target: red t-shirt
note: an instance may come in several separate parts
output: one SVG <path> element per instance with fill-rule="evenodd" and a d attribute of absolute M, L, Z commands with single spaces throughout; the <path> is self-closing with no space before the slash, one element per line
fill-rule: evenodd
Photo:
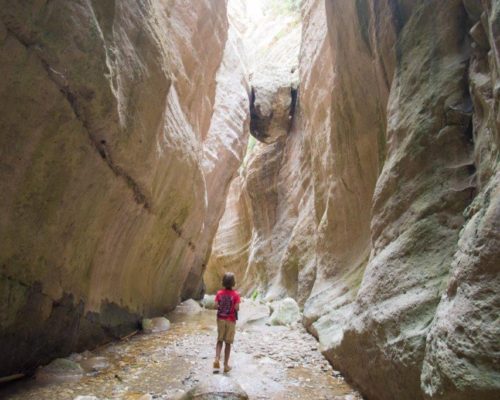
<path fill-rule="evenodd" d="M 218 303 L 217 318 L 231 321 L 236 322 L 235 306 L 240 303 L 240 297 L 237 291 L 233 290 L 222 289 L 218 291 L 214 300 Z"/>

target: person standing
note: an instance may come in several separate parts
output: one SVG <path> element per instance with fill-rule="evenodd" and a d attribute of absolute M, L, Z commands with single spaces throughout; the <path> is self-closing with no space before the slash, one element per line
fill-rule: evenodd
<path fill-rule="evenodd" d="M 230 272 L 226 272 L 223 277 L 222 282 L 223 289 L 219 290 L 216 295 L 215 300 L 217 311 L 217 332 L 218 330 L 215 360 L 213 364 L 214 369 L 220 369 L 220 358 L 223 345 L 225 342 L 224 361 L 224 373 L 230 372 L 229 359 L 231 350 L 231 346 L 234 340 L 235 332 L 235 328 L 240 301 L 240 295 L 233 289 L 235 285 L 235 279 L 234 274 Z"/>

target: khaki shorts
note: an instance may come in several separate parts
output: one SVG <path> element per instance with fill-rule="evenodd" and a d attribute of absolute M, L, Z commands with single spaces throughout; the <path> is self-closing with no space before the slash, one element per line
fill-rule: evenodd
<path fill-rule="evenodd" d="M 232 344 L 234 340 L 235 332 L 235 322 L 221 319 L 217 319 L 218 338 L 217 341 L 222 342 L 222 341 L 229 344 Z"/>

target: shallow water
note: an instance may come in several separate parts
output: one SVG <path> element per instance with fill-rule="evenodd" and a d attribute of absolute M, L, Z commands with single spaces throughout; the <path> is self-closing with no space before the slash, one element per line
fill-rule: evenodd
<path fill-rule="evenodd" d="M 20 381 L 0 390 L 0 399 L 23 400 L 71 400 L 78 396 L 92 395 L 102 399 L 138 399 L 148 394 L 144 399 L 174 399 L 180 394 L 188 390 L 208 375 L 214 373 L 212 367 L 216 335 L 215 311 L 205 310 L 195 315 L 170 315 L 172 323 L 170 331 L 154 334 L 139 334 L 127 340 L 107 345 L 92 352 L 94 356 L 106 357 L 110 363 L 109 368 L 93 376 L 85 376 L 78 382 L 40 384 L 33 378 Z M 263 319 L 247 322 L 256 311 L 243 303 L 231 360 L 233 370 L 227 374 L 238 382 L 245 390 L 251 399 L 336 399 L 360 399 L 359 395 L 331 368 L 318 351 L 316 341 L 299 325 L 292 328 L 266 326 Z"/>

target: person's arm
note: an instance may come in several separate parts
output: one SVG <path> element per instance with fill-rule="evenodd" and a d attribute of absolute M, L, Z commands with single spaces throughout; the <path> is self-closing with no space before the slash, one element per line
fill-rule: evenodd
<path fill-rule="evenodd" d="M 240 297 L 238 293 L 235 306 L 235 310 L 238 311 L 239 311 L 240 301 Z"/>

